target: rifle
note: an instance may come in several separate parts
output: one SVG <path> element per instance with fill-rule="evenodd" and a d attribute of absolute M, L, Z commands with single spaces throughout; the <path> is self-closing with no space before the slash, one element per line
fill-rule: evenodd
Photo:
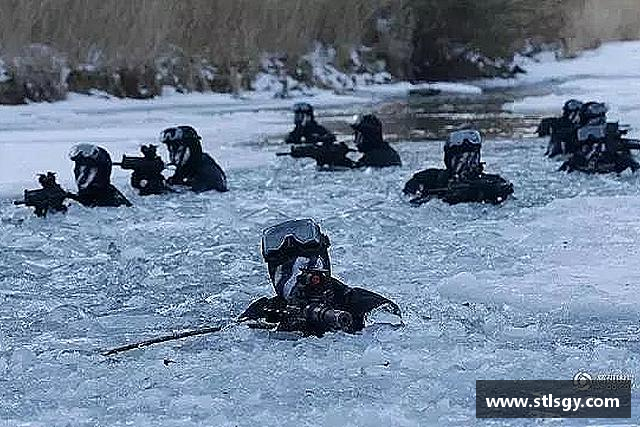
<path fill-rule="evenodd" d="M 282 152 L 276 153 L 276 156 L 290 156 L 294 158 L 310 158 L 314 159 L 319 167 L 327 166 L 331 167 L 336 166 L 349 167 L 353 167 L 353 161 L 347 157 L 348 153 L 358 151 L 348 147 L 344 142 L 339 143 L 307 144 L 296 146 L 292 146 L 289 152 Z"/>
<path fill-rule="evenodd" d="M 332 308 L 334 296 L 330 283 L 331 278 L 328 270 L 318 269 L 303 269 L 298 277 L 294 293 L 289 304 L 284 309 L 276 308 L 273 312 L 265 311 L 271 316 L 279 319 L 280 329 L 285 330 L 297 330 L 320 334 L 327 330 L 340 330 L 348 332 L 353 329 L 353 317 L 349 312 Z"/>
<path fill-rule="evenodd" d="M 56 212 L 67 212 L 67 206 L 63 204 L 66 198 L 75 199 L 76 196 L 62 189 L 56 181 L 55 173 L 51 172 L 46 173 L 38 175 L 38 180 L 42 188 L 34 190 L 24 190 L 23 200 L 14 201 L 14 205 L 22 205 L 35 208 L 35 214 L 39 217 L 45 217 L 49 211 Z"/>
<path fill-rule="evenodd" d="M 233 326 L 239 324 L 238 322 L 233 322 L 223 326 L 206 327 L 199 329 L 191 330 L 180 332 L 175 332 L 169 335 L 163 336 L 126 345 L 102 351 L 101 354 L 104 356 L 110 356 L 131 350 L 138 349 L 150 346 L 154 344 L 162 343 L 195 336 L 199 336 L 214 333 L 221 332 L 232 327 Z"/>
<path fill-rule="evenodd" d="M 121 167 L 124 170 L 132 170 L 131 183 L 132 187 L 139 189 L 141 195 L 157 194 L 161 194 L 169 191 L 164 183 L 165 179 L 161 172 L 165 169 L 165 165 L 161 158 L 156 154 L 156 145 L 142 145 L 141 150 L 143 156 L 139 157 L 123 155 L 121 162 L 114 162 L 113 165 Z"/>
<path fill-rule="evenodd" d="M 509 195 L 513 193 L 513 185 L 497 175 L 489 174 L 481 174 L 477 179 L 465 180 L 454 180 L 449 182 L 446 187 L 441 187 L 423 190 L 423 194 L 410 200 L 410 204 L 414 206 L 418 206 L 429 201 L 435 197 L 440 197 L 445 203 L 453 204 L 467 202 L 486 202 L 497 204 L 505 200 Z"/>
<path fill-rule="evenodd" d="M 632 150 L 640 150 L 640 139 L 623 138 L 628 133 L 629 129 L 620 127 L 619 123 L 615 122 L 616 123 L 607 123 L 605 128 L 606 142 L 609 147 L 614 149 L 612 151 L 616 152 Z"/>
<path fill-rule="evenodd" d="M 141 149 L 143 156 L 139 157 L 123 155 L 121 162 L 114 162 L 113 165 L 121 167 L 124 170 L 130 170 L 150 175 L 160 174 L 164 170 L 165 166 L 162 160 L 156 153 L 156 146 L 152 145 L 145 146 L 143 145 Z"/>

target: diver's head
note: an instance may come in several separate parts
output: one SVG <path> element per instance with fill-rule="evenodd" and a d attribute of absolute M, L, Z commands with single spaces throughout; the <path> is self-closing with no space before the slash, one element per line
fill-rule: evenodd
<path fill-rule="evenodd" d="M 477 172 L 481 170 L 481 164 L 480 160 L 482 143 L 482 136 L 478 130 L 460 130 L 450 133 L 444 148 L 444 160 L 447 170 L 451 173 L 461 175 Z"/>
<path fill-rule="evenodd" d="M 573 122 L 578 123 L 580 119 L 580 112 L 583 105 L 581 101 L 575 99 L 571 99 L 565 103 L 563 107 L 563 117 L 568 119 Z"/>
<path fill-rule="evenodd" d="M 111 158 L 106 150 L 100 147 L 90 144 L 78 144 L 71 148 L 69 155 L 70 159 L 75 163 L 74 170 L 75 181 L 80 192 L 86 191 L 92 189 L 99 189 L 106 188 L 110 183 L 110 178 L 112 166 Z"/>
<path fill-rule="evenodd" d="M 582 105 L 580 112 L 580 118 L 581 124 L 586 125 L 601 125 L 606 123 L 606 114 L 608 110 L 604 103 L 596 102 L 589 102 Z"/>
<path fill-rule="evenodd" d="M 281 275 L 291 275 L 294 265 L 302 263 L 307 267 L 320 268 L 330 272 L 330 262 L 328 251 L 330 244 L 328 236 L 322 232 L 317 223 L 311 219 L 303 219 L 286 221 L 263 230 L 261 243 L 262 255 L 268 265 L 270 278 L 274 284 L 281 281 L 276 276 L 277 271 Z"/>
<path fill-rule="evenodd" d="M 314 121 L 314 112 L 313 108 L 310 104 L 306 103 L 298 103 L 293 106 L 294 118 L 294 124 L 297 126 L 304 126 L 313 121 Z"/>
<path fill-rule="evenodd" d="M 170 163 L 179 168 L 187 166 L 191 162 L 196 161 L 202 151 L 201 142 L 201 138 L 193 127 L 189 126 L 179 126 L 165 129 L 160 133 L 160 141 L 167 146 L 169 153 Z"/>
<path fill-rule="evenodd" d="M 351 125 L 354 131 L 355 144 L 358 150 L 362 152 L 366 152 L 376 148 L 383 144 L 384 144 L 382 132 L 382 122 L 373 114 L 366 114 L 364 115 L 354 117 L 354 121 Z"/>

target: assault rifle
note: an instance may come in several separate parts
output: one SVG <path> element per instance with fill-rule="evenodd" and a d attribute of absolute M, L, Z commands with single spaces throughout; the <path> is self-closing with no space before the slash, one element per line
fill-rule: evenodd
<path fill-rule="evenodd" d="M 507 197 L 513 193 L 513 185 L 498 175 L 482 173 L 479 177 L 474 179 L 452 180 L 444 187 L 424 189 L 420 195 L 410 200 L 410 204 L 414 206 L 418 206 L 430 201 L 434 198 L 439 198 L 447 203 L 452 204 L 471 202 L 476 202 L 498 204 L 504 201 Z"/>
<path fill-rule="evenodd" d="M 121 167 L 124 170 L 130 170 L 143 173 L 150 175 L 155 175 L 160 173 L 164 170 L 165 166 L 162 160 L 156 153 L 157 147 L 151 144 L 141 146 L 141 151 L 143 155 L 140 157 L 123 155 L 121 162 L 114 162 L 113 165 Z"/>
<path fill-rule="evenodd" d="M 165 165 L 160 157 L 156 153 L 156 146 L 151 144 L 141 146 L 142 157 L 129 156 L 123 155 L 122 161 L 113 163 L 114 166 L 118 166 L 125 170 L 132 170 L 131 183 L 132 187 L 138 189 L 141 195 L 158 194 L 162 194 L 171 190 L 164 184 L 164 177 L 161 172 L 165 169 Z"/>
<path fill-rule="evenodd" d="M 307 144 L 292 146 L 289 152 L 284 152 L 276 153 L 276 156 L 290 156 L 294 158 L 310 158 L 314 159 L 319 167 L 343 167 L 352 168 L 355 164 L 346 154 L 357 151 L 350 148 L 343 142 L 337 143 Z"/>
<path fill-rule="evenodd" d="M 38 180 L 42 188 L 34 190 L 24 190 L 24 195 L 23 200 L 18 201 L 14 201 L 14 205 L 22 205 L 35 208 L 35 214 L 39 217 L 45 217 L 48 212 L 67 212 L 67 207 L 64 203 L 65 199 L 70 198 L 75 199 L 76 196 L 62 189 L 56 181 L 55 173 L 51 172 L 38 175 Z"/>
<path fill-rule="evenodd" d="M 278 324 L 278 329 L 291 331 L 295 330 L 321 335 L 324 331 L 333 330 L 351 331 L 353 327 L 353 317 L 349 312 L 332 308 L 333 293 L 329 284 L 330 278 L 328 270 L 312 269 L 307 269 L 302 271 L 298 277 L 295 292 L 290 303 L 285 305 L 265 308 L 266 317 L 271 321 Z"/>

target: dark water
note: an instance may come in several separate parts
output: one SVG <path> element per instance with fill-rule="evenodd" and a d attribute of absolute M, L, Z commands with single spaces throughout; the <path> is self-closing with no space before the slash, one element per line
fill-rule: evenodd
<path fill-rule="evenodd" d="M 467 94 L 443 94 L 413 93 L 406 99 L 390 101 L 375 108 L 375 112 L 383 122 L 386 138 L 392 142 L 396 140 L 405 141 L 444 140 L 451 131 L 466 128 L 474 128 L 479 130 L 489 139 L 533 135 L 541 118 L 539 115 L 518 113 L 506 110 L 503 105 L 533 94 L 543 94 L 551 91 L 552 87 L 529 87 L 489 89 L 479 95 Z M 350 134 L 349 128 L 340 120 L 327 123 L 341 133 Z"/>

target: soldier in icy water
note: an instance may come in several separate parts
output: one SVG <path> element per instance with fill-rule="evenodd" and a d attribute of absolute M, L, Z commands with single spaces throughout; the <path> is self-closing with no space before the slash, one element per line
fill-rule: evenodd
<path fill-rule="evenodd" d="M 399 307 L 388 299 L 376 293 L 359 288 L 351 288 L 332 276 L 328 249 L 330 245 L 329 238 L 321 232 L 320 227 L 311 219 L 287 221 L 264 230 L 262 238 L 262 254 L 268 265 L 268 273 L 277 296 L 269 298 L 264 297 L 252 303 L 240 317 L 241 320 L 259 321 L 261 325 L 279 330 L 301 332 L 306 335 L 315 335 L 320 336 L 329 331 L 357 332 L 364 328 L 366 315 L 378 308 L 399 317 L 401 315 Z"/>
<path fill-rule="evenodd" d="M 355 163 L 355 167 L 378 167 L 401 166 L 401 160 L 399 154 L 383 139 L 382 124 L 380 120 L 373 114 L 365 114 L 367 115 L 357 116 L 355 121 L 351 126 L 354 131 L 355 144 L 358 151 L 363 154 Z"/>
<path fill-rule="evenodd" d="M 629 168 L 634 172 L 640 169 L 640 165 L 632 156 L 631 149 L 639 149 L 640 145 L 638 140 L 623 138 L 628 130 L 620 127 L 617 122 L 608 123 L 606 118 L 607 108 L 604 103 L 594 102 L 588 102 L 582 106 L 580 113 L 581 123 L 575 134 L 579 147 L 560 168 L 569 172 L 576 170 L 588 173 L 620 173 Z"/>
<path fill-rule="evenodd" d="M 110 180 L 112 168 L 112 162 L 109 154 L 104 148 L 89 144 L 79 144 L 73 147 L 69 155 L 70 159 L 75 163 L 74 171 L 75 180 L 78 188 L 78 194 L 73 198 L 83 205 L 89 207 L 108 207 L 131 206 L 131 204 L 123 194 L 115 187 L 111 184 Z"/>
<path fill-rule="evenodd" d="M 165 129 L 161 134 L 160 139 L 168 148 L 170 159 L 170 164 L 176 167 L 174 175 L 166 180 L 170 186 L 184 186 L 195 192 L 203 192 L 213 190 L 224 192 L 228 191 L 227 179 L 223 170 L 209 154 L 203 152 L 201 138 L 192 126 L 179 126 Z"/>
<path fill-rule="evenodd" d="M 549 144 L 545 154 L 550 157 L 574 153 L 580 148 L 577 139 L 577 130 L 581 124 L 581 111 L 584 104 L 580 101 L 572 99 L 564 103 L 562 117 L 546 118 L 542 120 L 538 128 L 538 135 L 542 137 L 545 136 L 550 136 Z"/>
<path fill-rule="evenodd" d="M 486 174 L 481 159 L 482 136 L 477 130 L 463 130 L 450 133 L 444 148 L 444 161 L 446 169 L 430 168 L 417 173 L 407 182 L 404 188 L 404 193 L 413 196 L 412 204 L 421 204 L 427 202 L 433 198 L 439 198 L 448 203 L 452 204 L 470 202 L 486 202 L 495 204 L 500 203 L 513 193 L 513 186 L 508 182 L 498 175 Z"/>
<path fill-rule="evenodd" d="M 294 128 L 286 137 L 285 142 L 289 144 L 312 144 L 325 143 L 330 144 L 336 141 L 335 135 L 315 121 L 313 106 L 307 103 L 298 103 L 293 106 L 294 118 Z"/>

